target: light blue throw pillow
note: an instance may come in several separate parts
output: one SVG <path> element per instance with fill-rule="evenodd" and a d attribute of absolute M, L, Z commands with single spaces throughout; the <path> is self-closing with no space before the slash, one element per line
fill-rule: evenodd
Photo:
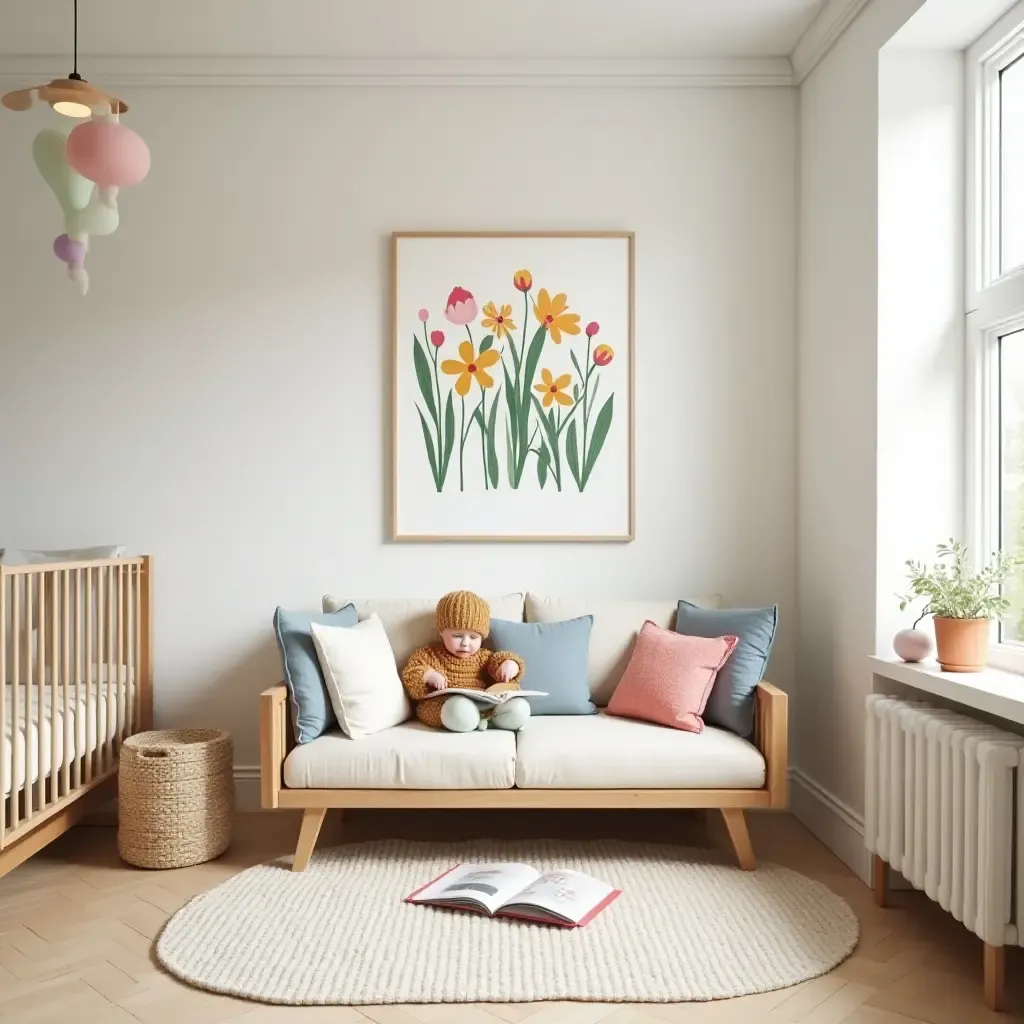
<path fill-rule="evenodd" d="M 290 612 L 278 607 L 274 616 L 274 626 L 282 658 L 285 680 L 289 692 L 296 742 L 300 744 L 309 742 L 339 725 L 330 701 L 310 630 L 311 624 L 340 627 L 349 627 L 357 624 L 358 618 L 354 605 L 348 604 L 337 611 L 329 613 Z"/>
<path fill-rule="evenodd" d="M 677 607 L 676 633 L 707 638 L 729 635 L 738 636 L 738 644 L 718 674 L 703 714 L 706 723 L 726 728 L 743 737 L 749 737 L 753 731 L 756 687 L 761 680 L 769 658 L 777 624 L 778 605 L 761 608 L 708 609 L 680 600 Z"/>
<path fill-rule="evenodd" d="M 526 664 L 522 687 L 546 692 L 549 696 L 528 698 L 532 715 L 587 715 L 596 713 L 596 707 L 590 699 L 588 672 L 589 645 L 593 616 L 587 615 L 575 619 L 545 623 L 528 623 L 498 619 L 491 619 L 488 646 L 493 651 L 507 650 L 519 655 Z"/>

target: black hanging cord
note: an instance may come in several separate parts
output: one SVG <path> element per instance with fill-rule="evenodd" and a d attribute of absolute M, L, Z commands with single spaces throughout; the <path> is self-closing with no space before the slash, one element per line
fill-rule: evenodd
<path fill-rule="evenodd" d="M 76 80 L 81 80 L 81 76 L 77 72 L 77 43 L 78 21 L 78 0 L 73 0 L 73 20 L 74 30 L 73 53 L 73 71 L 69 78 Z"/>

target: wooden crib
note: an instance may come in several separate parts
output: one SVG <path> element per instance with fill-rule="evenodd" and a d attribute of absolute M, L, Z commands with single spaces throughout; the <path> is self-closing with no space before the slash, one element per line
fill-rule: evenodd
<path fill-rule="evenodd" d="M 152 562 L 148 556 L 36 565 L 0 565 L 0 666 L 3 670 L 3 698 L 0 702 L 0 876 L 4 875 L 115 795 L 118 753 L 125 737 L 152 727 Z"/>

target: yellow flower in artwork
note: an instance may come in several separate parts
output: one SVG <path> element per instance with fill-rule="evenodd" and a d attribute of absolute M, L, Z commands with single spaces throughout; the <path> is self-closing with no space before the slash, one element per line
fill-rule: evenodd
<path fill-rule="evenodd" d="M 512 306 L 504 303 L 499 310 L 493 302 L 489 302 L 484 305 L 483 310 L 484 317 L 481 321 L 481 326 L 485 329 L 491 330 L 499 342 L 513 331 L 516 330 L 516 326 L 510 318 L 512 313 Z"/>
<path fill-rule="evenodd" d="M 558 378 L 554 378 L 550 370 L 545 368 L 541 370 L 542 383 L 534 384 L 534 390 L 543 394 L 542 404 L 544 408 L 549 408 L 554 400 L 563 406 L 573 406 L 573 400 L 571 396 L 563 390 L 568 387 L 572 379 L 569 373 L 562 374 Z"/>
<path fill-rule="evenodd" d="M 576 335 L 580 333 L 579 321 L 581 316 L 566 312 L 568 307 L 566 293 L 558 293 L 552 298 L 546 289 L 542 288 L 539 292 L 534 307 L 535 315 L 539 323 L 547 328 L 553 342 L 557 344 L 561 344 L 563 332 L 570 335 Z"/>
<path fill-rule="evenodd" d="M 469 393 L 474 377 L 484 390 L 494 385 L 494 380 L 485 370 L 497 363 L 500 358 L 498 351 L 492 348 L 477 355 L 471 342 L 464 340 L 459 347 L 459 360 L 447 359 L 442 362 L 440 368 L 446 374 L 456 376 L 455 391 L 459 396 L 464 397 Z"/>

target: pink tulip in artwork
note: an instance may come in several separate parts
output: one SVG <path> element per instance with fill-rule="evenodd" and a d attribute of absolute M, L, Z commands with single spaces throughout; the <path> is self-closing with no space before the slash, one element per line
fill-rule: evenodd
<path fill-rule="evenodd" d="M 431 344 L 435 347 L 439 348 L 443 345 L 445 338 L 443 331 L 439 330 L 435 330 L 430 333 L 429 339 Z"/>
<path fill-rule="evenodd" d="M 418 318 L 422 323 L 426 323 L 429 318 L 429 311 L 425 308 L 421 308 L 418 312 Z"/>
<path fill-rule="evenodd" d="M 456 286 L 451 292 L 448 298 L 445 311 L 446 318 L 452 323 L 459 326 L 465 326 L 475 320 L 478 314 L 478 308 L 472 293 L 460 287 Z"/>

